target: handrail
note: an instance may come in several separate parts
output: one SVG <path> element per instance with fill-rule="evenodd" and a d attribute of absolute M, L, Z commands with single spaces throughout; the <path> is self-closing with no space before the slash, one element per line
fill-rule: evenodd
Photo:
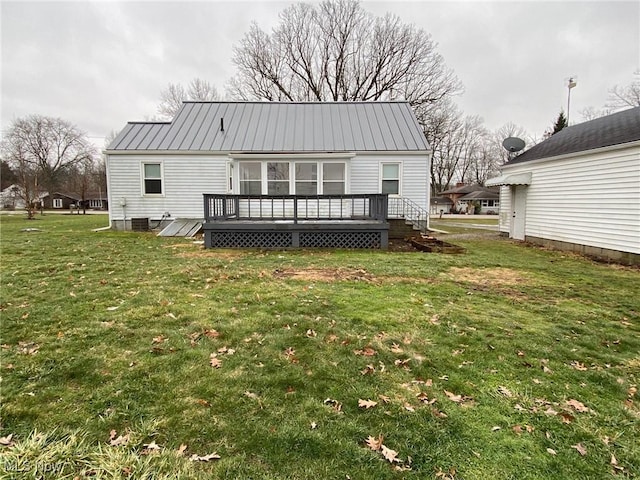
<path fill-rule="evenodd" d="M 427 210 L 411 200 L 403 197 L 390 197 L 389 202 L 388 213 L 390 217 L 403 218 L 419 229 L 422 233 L 426 233 L 428 230 L 429 215 Z"/>
<path fill-rule="evenodd" d="M 386 221 L 388 212 L 388 194 L 352 194 L 330 195 L 255 195 L 239 194 L 204 194 L 204 217 L 206 222 L 214 222 L 234 220 L 257 221 L 289 220 L 295 222 L 309 220 L 365 220 Z"/>

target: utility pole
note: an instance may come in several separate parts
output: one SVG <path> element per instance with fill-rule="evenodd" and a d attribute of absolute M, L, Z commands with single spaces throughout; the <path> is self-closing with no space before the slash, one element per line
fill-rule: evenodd
<path fill-rule="evenodd" d="M 567 126 L 569 126 L 570 110 L 570 103 L 571 89 L 575 87 L 577 85 L 577 81 L 574 77 L 570 77 L 568 80 L 568 92 L 567 109 L 567 113 L 566 117 L 567 121 Z"/>

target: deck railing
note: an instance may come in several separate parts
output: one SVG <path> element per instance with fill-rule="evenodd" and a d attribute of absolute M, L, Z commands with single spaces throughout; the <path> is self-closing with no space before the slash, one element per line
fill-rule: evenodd
<path fill-rule="evenodd" d="M 204 214 L 205 222 L 235 221 L 290 221 L 294 223 L 301 221 L 327 221 L 366 220 L 383 221 L 387 220 L 388 202 L 388 194 L 304 195 L 245 195 L 223 194 L 204 194 Z"/>
<path fill-rule="evenodd" d="M 409 222 L 422 232 L 427 233 L 429 217 L 428 211 L 416 203 L 404 197 L 389 197 L 388 208 L 388 214 L 390 218 L 402 218 Z"/>

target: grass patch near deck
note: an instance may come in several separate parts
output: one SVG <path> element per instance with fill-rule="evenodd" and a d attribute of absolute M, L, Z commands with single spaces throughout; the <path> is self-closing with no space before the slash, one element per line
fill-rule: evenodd
<path fill-rule="evenodd" d="M 18 216 L 1 216 L 1 388 L 0 475 L 9 478 L 244 478 L 267 479 L 343 478 L 568 479 L 640 476 L 640 400 L 637 393 L 640 369 L 640 273 L 637 269 L 598 264 L 575 255 L 522 245 L 503 239 L 456 239 L 468 253 L 454 256 L 413 252 L 310 250 L 207 250 L 186 240 L 161 238 L 149 233 L 91 232 L 107 223 L 105 216 L 48 215 L 29 222 Z"/>

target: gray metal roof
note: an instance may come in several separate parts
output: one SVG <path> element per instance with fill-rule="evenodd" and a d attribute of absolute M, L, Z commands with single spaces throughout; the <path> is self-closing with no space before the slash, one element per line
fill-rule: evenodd
<path fill-rule="evenodd" d="M 567 154 L 627 143 L 640 140 L 640 107 L 636 107 L 565 128 L 505 164 L 511 165 L 533 160 L 552 157 Z"/>
<path fill-rule="evenodd" d="M 171 122 L 130 122 L 111 143 L 107 150 L 182 151 L 210 151 L 258 153 L 293 152 L 403 151 L 424 151 L 430 148 L 411 108 L 407 102 L 312 102 L 300 103 L 278 102 L 184 102 L 182 107 Z"/>

